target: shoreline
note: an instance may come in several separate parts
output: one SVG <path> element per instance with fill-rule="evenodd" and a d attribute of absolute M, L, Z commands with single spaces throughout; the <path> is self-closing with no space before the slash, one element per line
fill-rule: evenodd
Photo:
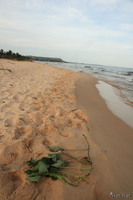
<path fill-rule="evenodd" d="M 133 101 L 129 100 L 126 96 L 126 95 L 122 93 L 123 88 L 117 85 L 112 83 L 111 81 L 104 79 L 97 78 L 97 79 L 106 83 L 111 86 L 118 91 L 115 93 L 117 93 L 117 97 L 118 95 L 124 103 L 125 104 L 130 105 L 128 106 L 133 107 Z"/>
<path fill-rule="evenodd" d="M 133 129 L 133 125 L 132 121 L 133 117 L 133 108 L 131 104 L 127 104 L 119 94 L 120 94 L 120 92 L 117 88 L 112 86 L 112 85 L 106 83 L 106 82 L 99 80 L 98 81 L 97 85 L 96 83 L 96 87 L 98 90 L 100 95 L 104 100 L 105 101 L 107 106 L 113 114 L 117 116 L 117 117 L 121 119 L 128 125 Z"/>
<path fill-rule="evenodd" d="M 109 199 L 109 197 L 104 197 L 104 195 L 110 194 L 110 192 L 114 192 L 117 194 L 132 194 L 133 176 L 132 168 L 133 164 L 133 156 L 130 154 L 133 150 L 132 142 L 133 140 L 133 129 L 131 128 L 125 123 L 111 112 L 108 108 L 104 99 L 100 95 L 95 85 L 97 84 L 97 79 L 93 79 L 93 78 L 86 75 L 78 81 L 76 85 L 77 87 L 76 94 L 78 101 L 78 106 L 85 109 L 88 115 L 90 122 L 90 131 L 89 136 L 92 141 L 92 145 L 90 145 L 92 149 L 92 158 L 94 162 L 94 171 L 92 171 L 92 175 L 94 172 L 94 176 L 98 175 L 98 183 L 100 191 L 99 190 L 99 197 L 96 199 Z M 103 194 L 103 198 L 100 197 L 100 193 Z"/>
<path fill-rule="evenodd" d="M 0 71 L 1 81 L 0 118 L 0 154 L 1 158 L 0 163 L 0 175 L 1 179 L 0 186 L 0 199 L 6 200 L 21 199 L 25 196 L 25 200 L 42 200 L 43 198 L 57 200 L 79 200 L 83 199 L 100 200 L 111 199 L 110 192 L 118 194 L 128 194 L 132 192 L 133 178 L 132 165 L 133 167 L 132 144 L 133 135 L 132 129 L 112 113 L 107 107 L 105 102 L 99 94 L 96 87 L 97 79 L 90 76 L 64 69 L 47 65 L 35 63 L 0 60 L 5 68 L 9 68 L 12 72 L 5 70 Z M 93 169 L 88 177 L 81 181 L 77 187 L 64 183 L 59 180 L 53 181 L 49 178 L 42 178 L 39 184 L 31 183 L 25 180 L 26 176 L 24 172 L 27 168 L 25 161 L 32 157 L 36 160 L 50 153 L 47 147 L 48 145 L 55 146 L 59 146 L 65 149 L 83 149 L 87 147 L 82 134 L 87 136 L 90 146 L 90 154 L 93 164 Z M 74 152 L 72 156 L 86 156 L 86 152 Z M 72 162 L 72 166 L 81 167 L 81 163 Z M 72 170 L 77 174 L 83 174 L 78 170 Z"/>

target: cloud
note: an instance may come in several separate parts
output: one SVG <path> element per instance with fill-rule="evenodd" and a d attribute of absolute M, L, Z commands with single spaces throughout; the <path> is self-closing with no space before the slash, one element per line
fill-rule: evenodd
<path fill-rule="evenodd" d="M 106 5 L 115 4 L 121 1 L 122 0 L 92 0 L 90 1 L 94 4 L 101 4 Z"/>
<path fill-rule="evenodd" d="M 133 24 L 125 23 L 127 24 L 121 24 L 118 26 L 122 29 L 129 30 L 133 31 Z"/>
<path fill-rule="evenodd" d="M 52 52 L 57 55 L 59 53 L 70 58 L 75 54 L 75 62 L 77 58 L 77 53 L 83 56 L 78 57 L 85 59 L 82 52 L 88 57 L 87 54 L 91 54 L 92 58 L 99 54 L 117 55 L 130 53 L 132 51 L 133 43 L 133 22 L 132 24 L 133 14 L 131 10 L 133 5 L 133 1 L 129 0 L 108 0 L 48 0 L 27 0 L 23 1 L 19 0 L 1 0 L 0 25 L 0 40 L 1 46 L 5 44 L 11 47 L 21 47 L 29 49 L 31 47 L 32 51 L 38 49 L 45 50 L 45 52 Z"/>

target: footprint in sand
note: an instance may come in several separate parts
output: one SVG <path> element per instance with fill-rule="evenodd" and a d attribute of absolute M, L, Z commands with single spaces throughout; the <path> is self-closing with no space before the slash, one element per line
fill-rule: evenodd
<path fill-rule="evenodd" d="M 31 146 L 30 148 L 31 148 L 34 153 L 34 154 L 43 155 L 47 153 L 47 149 L 45 148 L 43 144 L 40 143 L 40 141 L 34 141 Z"/>
<path fill-rule="evenodd" d="M 31 134 L 32 130 L 33 131 L 31 127 L 33 122 L 32 120 L 28 115 L 24 114 L 25 115 L 20 115 L 19 118 L 18 120 L 17 118 L 16 125 L 15 124 L 16 128 L 14 131 L 14 135 L 13 140 L 16 140 L 20 138 Z"/>
<path fill-rule="evenodd" d="M 10 145 L 5 147 L 5 144 L 1 144 L 1 164 L 2 168 L 6 169 L 5 168 L 5 167 L 9 167 L 9 165 L 13 163 L 15 161 L 18 154 L 17 151 L 19 152 L 20 148 L 18 145 L 16 150 L 16 146 L 14 146 Z M 12 166 L 13 168 L 13 165 Z"/>
<path fill-rule="evenodd" d="M 27 108 L 28 110 L 28 108 L 27 104 L 23 103 L 21 104 L 20 104 L 19 108 L 21 111 L 25 111 Z"/>
<path fill-rule="evenodd" d="M 3 112 L 7 111 L 11 108 L 13 107 L 15 102 L 13 101 L 9 101 L 11 102 L 7 101 L 6 105 L 3 101 L 3 104 L 5 105 L 1 106 L 1 112 Z"/>
<path fill-rule="evenodd" d="M 17 127 L 14 131 L 14 137 L 11 139 L 16 140 L 17 140 L 25 135 L 26 131 L 24 127 Z"/>
<path fill-rule="evenodd" d="M 21 196 L 27 196 L 27 200 L 28 198 L 29 200 L 28 196 L 28 191 L 29 192 L 27 189 L 26 191 L 26 185 L 24 188 L 24 183 L 26 183 L 25 177 L 26 177 L 25 173 L 21 171 L 11 171 L 13 172 L 3 173 L 2 182 L 1 190 L 4 197 L 6 197 L 3 199 L 16 199 L 15 196 L 18 195 L 19 195 L 20 198 L 24 198 Z M 34 191 L 30 191 L 32 193 L 30 194 L 29 195 L 32 196 L 34 192 Z M 30 187 L 29 189 L 31 190 Z M 27 186 L 28 188 L 28 185 Z M 27 195 L 26 194 L 27 192 Z"/>
<path fill-rule="evenodd" d="M 16 95 L 14 95 L 13 98 L 14 101 L 19 101 L 19 99 L 20 99 L 18 94 Z"/>
<path fill-rule="evenodd" d="M 1 112 L 4 112 L 8 110 L 9 108 L 7 104 L 6 103 L 5 105 L 1 106 L 1 110 L 0 108 Z"/>
<path fill-rule="evenodd" d="M 3 119 L 7 119 L 12 117 L 13 119 L 15 114 L 16 113 L 13 113 L 9 111 L 4 113 L 3 114 Z"/>
<path fill-rule="evenodd" d="M 6 119 L 4 122 L 4 126 L 7 127 L 13 126 L 13 122 L 12 118 L 8 118 L 10 119 Z"/>
<path fill-rule="evenodd" d="M 11 181 L 9 177 L 9 173 L 4 173 L 2 178 L 1 179 L 1 184 L 2 182 L 1 188 L 1 192 L 3 196 L 1 197 L 4 199 L 7 199 L 8 197 L 9 196 L 13 193 L 14 189 L 14 185 L 13 181 Z M 3 197 L 4 195 L 4 198 Z"/>
<path fill-rule="evenodd" d="M 34 125 L 38 127 L 42 125 L 43 123 L 43 121 L 42 120 L 38 118 L 38 119 L 35 120 Z"/>
<path fill-rule="evenodd" d="M 56 142 L 49 138 L 44 137 L 46 138 L 44 139 L 42 144 L 45 146 L 56 146 Z"/>
<path fill-rule="evenodd" d="M 61 129 L 60 131 L 60 135 L 62 135 L 64 137 L 68 137 L 73 135 L 73 133 L 66 129 L 65 131 L 65 129 Z"/>
<path fill-rule="evenodd" d="M 32 120 L 28 115 L 24 114 L 25 115 L 20 115 L 18 120 L 17 123 L 18 126 L 29 125 L 32 123 Z"/>
<path fill-rule="evenodd" d="M 43 109 L 44 106 L 43 103 L 33 103 L 31 104 L 36 111 L 38 111 L 42 109 Z"/>
<path fill-rule="evenodd" d="M 13 107 L 15 103 L 14 101 L 10 101 L 7 105 L 9 107 Z"/>

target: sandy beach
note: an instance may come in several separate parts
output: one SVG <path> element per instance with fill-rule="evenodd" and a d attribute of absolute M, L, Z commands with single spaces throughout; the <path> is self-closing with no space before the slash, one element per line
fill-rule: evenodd
<path fill-rule="evenodd" d="M 97 79 L 88 75 L 82 74 L 59 68 L 33 62 L 26 62 L 0 59 L 0 149 L 0 200 L 60 200 L 104 200 L 116 198 L 133 198 L 133 129 L 111 112 L 108 108 L 105 102 L 99 94 L 96 87 Z M 37 160 L 46 156 L 50 152 L 47 146 L 59 146 L 65 149 L 83 149 L 87 148 L 83 133 L 87 138 L 90 145 L 90 155 L 93 165 L 93 169 L 88 177 L 80 181 L 76 187 L 63 182 L 60 180 L 54 181 L 50 178 L 42 178 L 40 182 L 36 184 L 25 179 L 27 176 L 24 171 L 29 169 L 25 161 L 30 160 L 31 157 Z M 87 153 L 85 152 L 72 152 L 71 154 L 76 157 L 81 156 L 85 157 Z M 71 166 L 82 167 L 80 163 L 72 161 Z M 84 173 L 77 169 L 72 172 L 77 174 Z"/>

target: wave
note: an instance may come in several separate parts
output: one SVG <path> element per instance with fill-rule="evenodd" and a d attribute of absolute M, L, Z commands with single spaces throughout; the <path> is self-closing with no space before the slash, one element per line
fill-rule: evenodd
<path fill-rule="evenodd" d="M 93 68 L 90 66 L 84 66 L 84 68 Z"/>
<path fill-rule="evenodd" d="M 122 75 L 130 76 L 133 75 L 133 71 L 129 71 L 127 72 L 117 72 L 117 74 Z"/>
<path fill-rule="evenodd" d="M 132 82 L 133 82 L 133 79 L 130 79 L 127 81 Z"/>

